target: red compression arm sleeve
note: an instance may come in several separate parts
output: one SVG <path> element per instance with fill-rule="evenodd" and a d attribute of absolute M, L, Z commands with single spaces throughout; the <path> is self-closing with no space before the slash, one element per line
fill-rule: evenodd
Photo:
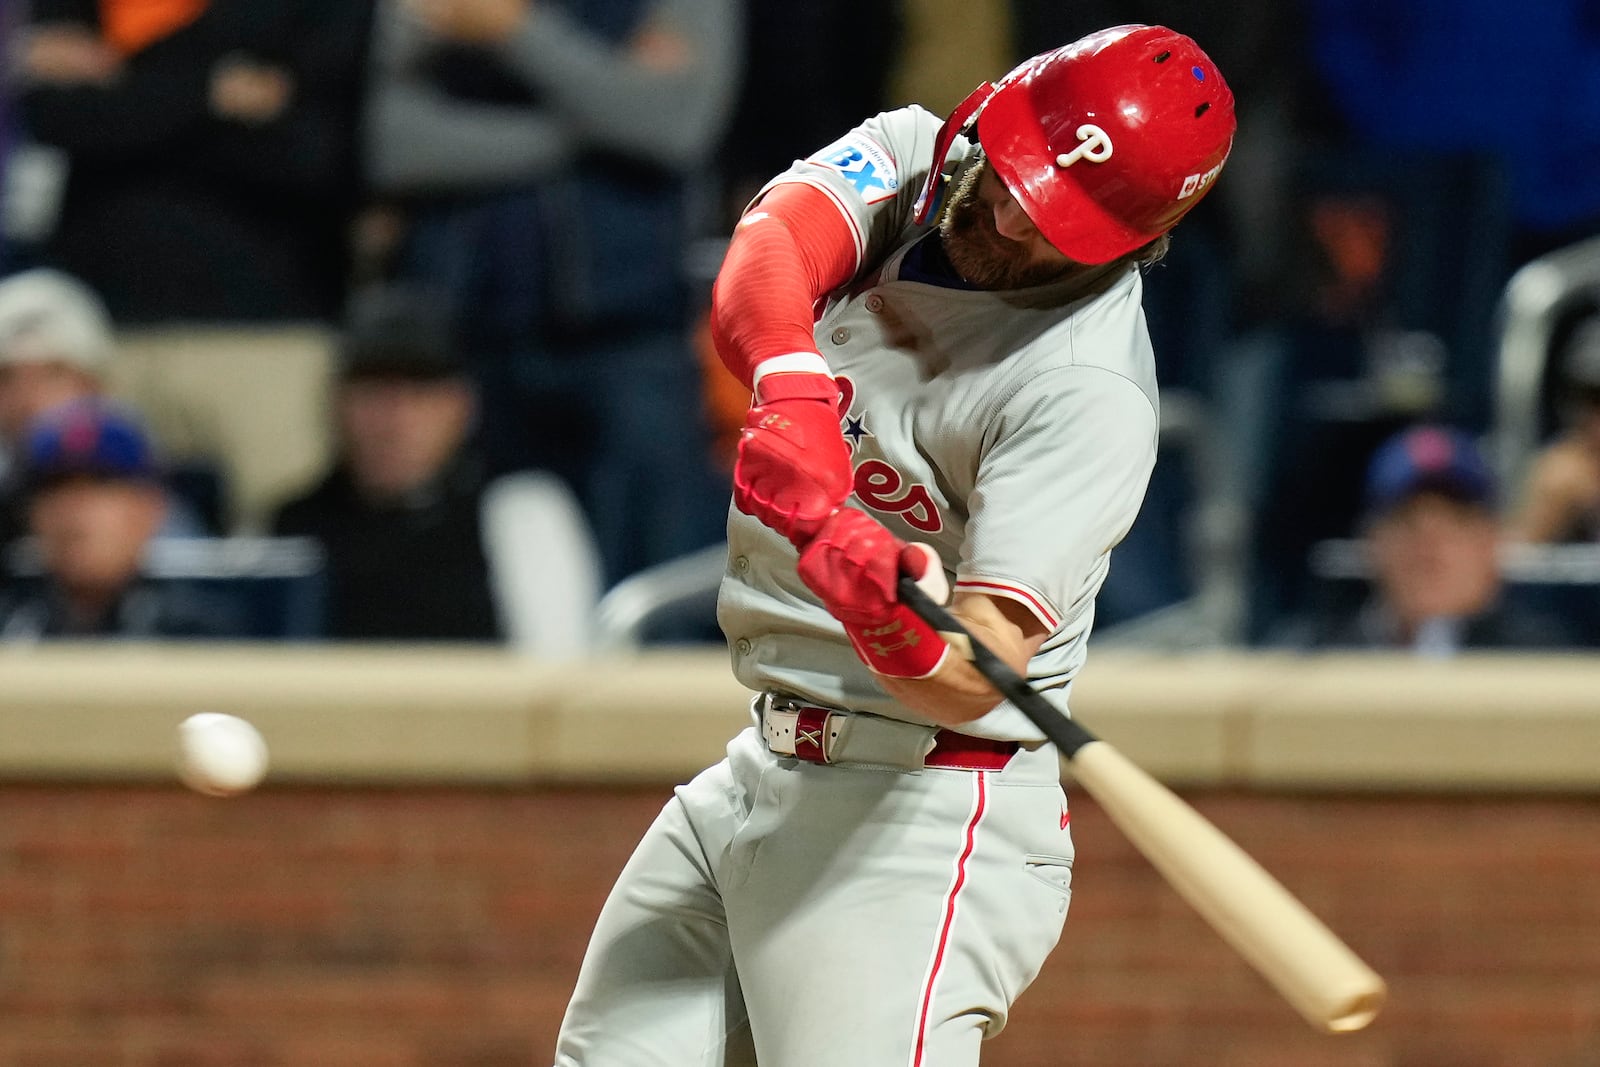
<path fill-rule="evenodd" d="M 760 402 L 785 397 L 813 396 L 830 402 L 836 397 L 812 333 L 817 300 L 848 281 L 855 272 L 858 252 L 850 223 L 827 194 L 810 185 L 792 183 L 776 186 L 739 221 L 713 289 L 711 308 L 712 337 L 722 361 L 742 383 L 755 389 L 756 368 L 764 361 L 779 356 L 803 356 L 783 366 L 797 373 L 768 373 L 756 391 Z M 815 366 L 809 366 L 804 354 L 815 355 Z"/>

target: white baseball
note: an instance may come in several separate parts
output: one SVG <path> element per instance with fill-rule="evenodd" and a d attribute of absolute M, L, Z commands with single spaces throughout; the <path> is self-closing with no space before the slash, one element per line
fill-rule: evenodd
<path fill-rule="evenodd" d="M 261 781 L 267 769 L 268 754 L 265 742 L 255 727 L 243 719 L 231 715 L 209 712 L 192 715 L 180 724 L 178 770 L 183 783 L 199 792 L 214 796 L 229 796 L 248 791 Z"/>

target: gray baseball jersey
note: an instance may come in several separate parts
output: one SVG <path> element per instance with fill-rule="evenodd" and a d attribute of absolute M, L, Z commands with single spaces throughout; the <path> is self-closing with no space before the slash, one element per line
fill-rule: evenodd
<path fill-rule="evenodd" d="M 829 194 L 856 234 L 860 268 L 853 284 L 830 298 L 816 325 L 815 340 L 841 387 L 842 426 L 854 452 L 855 488 L 851 501 L 900 537 L 936 548 L 956 589 L 1015 600 L 1034 614 L 1050 634 L 1028 669 L 1031 682 L 1052 691 L 1063 707 L 1070 681 L 1083 663 L 1096 594 L 1106 575 L 1111 551 L 1134 521 L 1155 460 L 1158 416 L 1153 356 L 1141 308 L 1142 279 L 1132 267 L 1095 294 L 1066 303 L 1060 285 L 1004 293 L 954 288 L 919 279 L 912 249 L 926 230 L 911 221 L 941 119 L 914 105 L 875 117 L 769 183 L 804 182 Z M 733 509 L 729 523 L 729 567 L 720 593 L 719 620 L 730 640 L 736 676 L 751 689 L 787 691 L 828 705 L 923 721 L 884 693 L 834 621 L 796 575 L 793 546 L 753 518 Z M 1038 729 L 1006 703 L 962 731 L 999 739 L 1040 740 Z M 960 169 L 973 156 L 970 144 L 957 137 L 946 165 Z"/>
<path fill-rule="evenodd" d="M 837 625 L 795 575 L 795 550 L 752 518 L 734 511 L 719 615 L 744 684 L 913 723 L 846 715 L 840 741 L 887 733 L 916 742 L 915 757 L 814 763 L 792 758 L 800 728 L 783 735 L 775 704 L 729 744 L 727 758 L 678 789 L 625 867 L 600 915 L 558 1038 L 557 1067 L 972 1067 L 1058 939 L 1070 902 L 1074 853 L 1056 749 L 1026 744 L 997 767 L 957 769 L 923 762 L 935 732 L 880 689 Z M 1133 521 L 1155 456 L 1156 392 L 1135 269 L 1071 303 L 1057 287 L 1002 293 L 951 288 L 920 276 L 913 199 L 929 168 L 939 120 L 918 108 L 880 115 L 776 180 L 809 182 L 832 197 L 858 236 L 859 276 L 823 308 L 815 337 L 840 385 L 842 426 L 854 449 L 855 503 L 902 537 L 934 545 L 958 588 L 1019 601 L 1050 630 L 1029 673 L 1062 696 L 1081 663 L 1109 553 Z M 1035 728 L 1005 705 L 964 729 L 999 740 L 1037 740 Z M 969 147 L 959 141 L 948 161 L 962 166 Z"/>

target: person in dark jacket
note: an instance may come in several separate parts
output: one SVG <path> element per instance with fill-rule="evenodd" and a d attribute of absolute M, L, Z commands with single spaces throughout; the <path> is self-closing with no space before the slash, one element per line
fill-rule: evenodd
<path fill-rule="evenodd" d="M 20 450 L 20 482 L 33 558 L 0 599 L 0 641 L 31 641 L 66 638 L 193 639 L 243 637 L 246 622 L 236 606 L 181 582 L 150 579 L 144 571 L 145 555 L 166 521 L 169 505 L 162 472 L 143 427 L 132 413 L 92 396 L 53 409 L 33 423 Z M 26 553 L 14 548 L 6 561 L 14 566 L 14 556 Z"/>
<path fill-rule="evenodd" d="M 465 313 L 458 330 L 482 393 L 481 447 L 491 475 L 534 469 L 556 473 L 574 489 L 593 528 L 608 584 L 721 539 L 727 490 L 712 465 L 697 366 L 688 342 L 692 294 L 684 250 L 702 228 L 701 209 L 712 200 L 718 142 L 737 95 L 743 5 L 728 0 L 382 0 L 376 6 L 364 156 L 370 188 L 408 221 L 392 265 L 393 275 L 444 287 Z"/>
<path fill-rule="evenodd" d="M 1476 649 L 1544 649 L 1576 646 L 1576 637 L 1561 620 L 1523 607 L 1505 596 L 1499 557 L 1500 541 L 1495 482 L 1486 460 L 1466 433 L 1427 424 L 1403 431 L 1384 442 L 1370 460 L 1365 488 L 1366 542 L 1372 570 L 1372 586 L 1365 602 L 1349 610 L 1326 611 L 1311 620 L 1304 643 L 1319 649 L 1388 649 L 1438 657 Z"/>
<path fill-rule="evenodd" d="M 341 308 L 345 269 L 344 234 L 357 192 L 356 132 L 371 0 L 176 0 L 153 4 L 127 0 L 33 0 L 14 70 L 22 128 L 28 139 L 64 153 L 67 165 L 56 226 L 36 250 L 43 263 L 77 275 L 103 296 L 118 324 L 205 320 L 334 320 Z"/>
<path fill-rule="evenodd" d="M 471 443 L 477 401 L 464 364 L 451 340 L 448 308 L 430 292 L 396 284 L 364 291 L 353 301 L 341 352 L 334 412 L 339 442 L 335 467 L 318 486 L 280 508 L 273 521 L 274 534 L 315 536 L 326 548 L 329 580 L 329 638 L 365 640 L 495 640 L 501 637 L 481 534 L 480 502 L 485 479 Z"/>

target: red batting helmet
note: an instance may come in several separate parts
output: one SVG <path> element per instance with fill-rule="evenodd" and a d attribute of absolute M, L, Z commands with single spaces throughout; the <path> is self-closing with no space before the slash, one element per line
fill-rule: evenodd
<path fill-rule="evenodd" d="M 939 197 L 940 170 L 953 137 L 976 126 L 977 138 L 996 172 L 1042 235 L 1067 257 L 1084 264 L 1106 263 L 1138 248 L 1171 229 L 1206 193 L 1227 159 L 1236 125 L 1232 93 L 1212 61 L 1191 38 L 1163 27 L 1130 25 L 1103 30 L 1024 62 L 995 85 L 983 85 L 958 106 L 941 130 L 929 179 L 918 202 L 916 221 L 926 221 Z"/>

